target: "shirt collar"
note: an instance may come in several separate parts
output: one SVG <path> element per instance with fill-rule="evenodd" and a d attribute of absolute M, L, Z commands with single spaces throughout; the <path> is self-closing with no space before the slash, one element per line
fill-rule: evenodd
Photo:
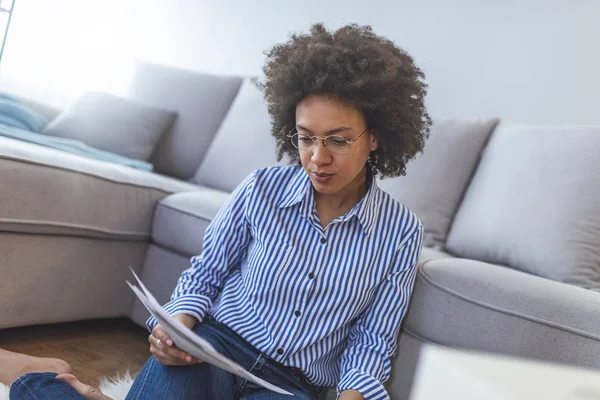
<path fill-rule="evenodd" d="M 312 189 L 312 185 L 310 183 L 310 179 L 302 168 L 298 168 L 298 170 L 294 178 L 290 181 L 277 205 L 280 208 L 285 208 L 290 207 L 297 204 L 304 199 L 309 189 Z"/>
<path fill-rule="evenodd" d="M 363 228 L 365 234 L 368 235 L 371 233 L 377 217 L 379 208 L 380 190 L 377 185 L 376 181 L 376 177 L 371 177 L 370 180 L 371 180 L 368 191 L 365 195 L 353 208 L 345 217 L 348 219 L 353 216 L 356 216 Z"/>
<path fill-rule="evenodd" d="M 299 168 L 298 172 L 286 188 L 282 197 L 277 205 L 280 208 L 285 208 L 293 206 L 299 203 L 302 203 L 301 211 L 304 216 L 308 218 L 311 208 L 314 208 L 314 199 L 312 191 L 313 189 L 308 176 L 302 168 Z M 377 185 L 375 177 L 370 177 L 371 181 L 367 192 L 363 198 L 342 218 L 342 221 L 346 221 L 355 216 L 359 221 L 365 234 L 368 235 L 372 231 L 378 212 L 379 206 L 380 190 Z"/>

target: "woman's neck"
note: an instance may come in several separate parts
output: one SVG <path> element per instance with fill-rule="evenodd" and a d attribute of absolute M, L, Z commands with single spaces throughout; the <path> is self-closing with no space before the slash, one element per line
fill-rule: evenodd
<path fill-rule="evenodd" d="M 337 193 L 331 194 L 322 194 L 315 191 L 315 199 L 318 209 L 335 210 L 345 210 L 344 213 L 351 209 L 364 197 L 368 190 L 370 181 L 369 175 L 366 168 L 353 180 L 353 181 Z"/>

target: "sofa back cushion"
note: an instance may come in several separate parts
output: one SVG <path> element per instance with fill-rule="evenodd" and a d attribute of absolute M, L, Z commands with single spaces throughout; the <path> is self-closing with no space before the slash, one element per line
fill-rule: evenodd
<path fill-rule="evenodd" d="M 510 266 L 532 274 L 594 290 L 600 290 L 600 127 L 570 126 L 507 126 L 498 127 L 484 153 L 482 160 L 457 214 L 449 235 L 447 248 L 456 255 Z"/>
<path fill-rule="evenodd" d="M 378 183 L 381 188 L 415 212 L 424 224 L 424 245 L 435 247 L 443 247 L 449 227 L 478 162 L 480 154 L 497 122 L 497 118 L 478 121 L 435 120 L 423 152 L 407 165 L 407 174 L 402 177 L 386 179 Z"/>
<path fill-rule="evenodd" d="M 285 157 L 279 164 L 276 159 L 276 150 L 275 139 L 271 134 L 271 121 L 266 102 L 263 97 L 263 93 L 256 87 L 250 78 L 245 78 L 239 92 L 216 135 L 194 178 L 195 183 L 230 192 L 247 176 L 256 169 L 286 163 Z"/>
<path fill-rule="evenodd" d="M 218 76 L 141 62 L 137 62 L 134 68 L 133 77 L 126 93 L 127 97 L 164 109 L 176 111 L 178 116 L 169 133 L 162 137 L 150 159 L 157 172 L 188 180 L 193 176 L 239 89 L 242 77 Z"/>

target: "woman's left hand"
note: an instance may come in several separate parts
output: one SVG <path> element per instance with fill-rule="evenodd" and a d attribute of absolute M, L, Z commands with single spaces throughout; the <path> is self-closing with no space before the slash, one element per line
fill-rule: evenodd
<path fill-rule="evenodd" d="M 87 400 L 113 400 L 101 393 L 99 389 L 83 383 L 78 380 L 74 375 L 70 374 L 61 374 L 56 376 L 56 379 L 58 379 L 69 384 L 71 386 L 82 396 Z"/>

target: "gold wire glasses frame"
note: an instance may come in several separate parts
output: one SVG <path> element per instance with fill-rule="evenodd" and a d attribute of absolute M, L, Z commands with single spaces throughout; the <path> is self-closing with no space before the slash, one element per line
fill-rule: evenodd
<path fill-rule="evenodd" d="M 317 136 L 312 136 L 297 132 L 296 128 L 293 128 L 287 135 L 290 139 L 294 147 L 301 151 L 312 151 L 318 145 L 318 141 L 322 139 L 324 147 L 328 149 L 331 152 L 337 154 L 346 154 L 350 149 L 352 144 L 359 140 L 369 129 L 365 129 L 356 139 L 347 139 L 341 135 Z"/>

